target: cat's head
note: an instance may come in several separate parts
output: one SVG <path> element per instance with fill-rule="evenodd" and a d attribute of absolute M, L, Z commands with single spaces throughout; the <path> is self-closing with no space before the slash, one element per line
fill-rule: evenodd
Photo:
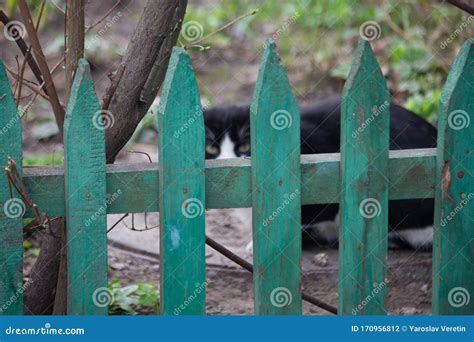
<path fill-rule="evenodd" d="M 223 159 L 250 156 L 250 117 L 248 104 L 239 106 L 221 107 L 214 107 L 206 110 L 204 114 L 206 133 L 206 159 Z"/>

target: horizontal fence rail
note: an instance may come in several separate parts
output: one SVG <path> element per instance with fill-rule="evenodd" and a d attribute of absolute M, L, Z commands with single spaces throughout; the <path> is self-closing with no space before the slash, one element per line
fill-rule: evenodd
<path fill-rule="evenodd" d="M 138 163 L 136 164 L 127 164 L 107 165 L 106 180 L 108 196 L 114 199 L 105 206 L 108 214 L 151 212 L 159 212 L 159 198 L 149 190 L 159 187 L 159 163 Z M 252 207 L 251 174 L 251 159 L 237 159 L 206 160 L 205 168 L 206 208 L 211 209 Z M 436 173 L 436 149 L 390 151 L 388 177 L 394 185 L 389 192 L 389 198 L 393 200 L 422 198 L 434 198 Z M 339 203 L 340 161 L 340 154 L 301 155 L 301 204 Z M 61 216 L 65 214 L 64 201 L 64 169 L 60 167 L 24 167 L 23 178 L 29 194 L 41 210 L 51 216 Z M 26 216 L 32 215 L 28 210 Z"/>
<path fill-rule="evenodd" d="M 65 168 L 22 167 L 21 124 L 4 68 L 0 62 L 0 158 L 6 164 L 10 156 L 15 161 L 29 198 L 49 217 L 66 216 L 68 252 L 68 314 L 107 314 L 107 308 L 100 300 L 107 292 L 107 237 L 106 214 L 137 212 L 160 212 L 161 312 L 166 315 L 205 314 L 206 283 L 205 272 L 205 208 L 253 207 L 254 279 L 255 314 L 301 314 L 301 204 L 340 203 L 339 314 L 387 314 L 387 268 L 388 200 L 435 198 L 435 216 L 433 262 L 433 312 L 437 314 L 474 314 L 474 206 L 470 201 L 474 195 L 474 101 L 473 97 L 474 71 L 473 39 L 466 42 L 453 64 L 441 101 L 437 149 L 389 151 L 389 110 L 385 106 L 364 130 L 359 130 L 375 106 L 390 102 L 387 86 L 368 42 L 362 40 L 358 45 L 349 77 L 344 88 L 341 115 L 341 154 L 300 155 L 299 113 L 284 69 L 272 43 L 266 43 L 251 107 L 252 158 L 204 161 L 205 132 L 202 107 L 190 58 L 183 49 L 174 49 L 164 84 L 157 124 L 159 132 L 159 163 L 105 165 L 104 127 L 107 114 L 100 110 L 87 62 L 80 60 L 67 110 L 65 128 Z M 34 216 L 13 189 L 12 193 L 4 173 L 0 178 L 0 255 L 0 314 L 22 314 L 24 292 L 22 255 L 23 249 L 22 218 Z M 377 204 L 378 215 L 361 215 L 360 208 L 369 201 Z M 360 133 L 355 138 L 350 134 L 356 129 Z M 274 215 L 284 205 L 284 212 Z"/>

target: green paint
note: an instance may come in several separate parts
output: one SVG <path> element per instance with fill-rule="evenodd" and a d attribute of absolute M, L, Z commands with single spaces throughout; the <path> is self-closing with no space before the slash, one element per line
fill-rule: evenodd
<path fill-rule="evenodd" d="M 100 108 L 91 77 L 88 63 L 81 58 L 73 84 L 64 127 L 65 163 L 65 193 L 67 232 L 68 280 L 68 314 L 75 315 L 94 315 L 107 314 L 107 306 L 101 305 L 107 285 L 107 244 L 106 231 L 107 227 L 106 212 L 106 192 L 105 143 L 104 132 L 100 125 Z"/>
<path fill-rule="evenodd" d="M 107 207 L 107 214 L 114 214 L 132 212 L 159 212 L 159 204 L 155 195 L 148 190 L 158 187 L 158 163 L 140 163 L 138 164 L 120 164 L 107 166 L 107 185 L 108 193 L 113 194 L 121 190 L 121 195 Z M 390 151 L 388 178 L 397 186 L 390 189 L 390 199 L 434 198 L 436 149 L 420 149 L 416 150 Z M 251 162 L 247 159 L 206 160 L 206 208 L 236 208 L 252 206 L 251 185 Z M 308 204 L 339 203 L 340 164 L 338 154 L 301 155 L 301 180 L 302 204 Z M 24 182 L 33 201 L 50 216 L 64 216 L 64 176 L 62 168 L 42 167 L 24 168 Z"/>
<path fill-rule="evenodd" d="M 389 122 L 390 118 L 389 107 L 390 96 L 382 73 L 367 41 L 361 41 L 356 51 L 351 71 L 342 93 L 341 124 L 341 196 L 339 252 L 339 313 L 344 315 L 353 314 L 386 314 L 387 269 L 388 207 L 388 183 L 389 133 Z"/>
<path fill-rule="evenodd" d="M 253 225 L 253 247 L 255 314 L 263 315 L 301 314 L 301 273 L 300 269 L 301 249 L 301 203 L 300 126 L 300 115 L 284 69 L 276 52 L 274 43 L 269 43 L 263 55 L 251 108 L 252 187 Z"/>
<path fill-rule="evenodd" d="M 174 50 L 165 81 L 158 119 L 160 164 L 105 165 L 104 132 L 94 126 L 94 115 L 100 110 L 87 62 L 81 59 L 73 86 L 65 124 L 65 168 L 25 167 L 23 176 L 29 196 L 48 217 L 66 216 L 68 225 L 68 314 L 106 314 L 108 308 L 94 305 L 94 293 L 107 287 L 106 214 L 160 211 L 161 241 L 161 306 L 164 314 L 205 314 L 205 208 L 253 207 L 255 312 L 259 314 L 301 314 L 300 273 L 301 244 L 300 223 L 300 204 L 341 203 L 339 310 L 341 314 L 385 314 L 387 250 L 388 199 L 436 198 L 435 223 L 435 246 L 433 256 L 433 313 L 438 314 L 474 314 L 474 244 L 472 227 L 474 190 L 473 169 L 474 104 L 471 85 L 474 81 L 474 52 L 472 38 L 464 46 L 452 67 L 443 95 L 439 124 L 438 149 L 388 151 L 389 134 L 388 91 L 379 66 L 367 42 L 361 42 L 356 52 L 353 67 L 343 93 L 341 136 L 341 154 L 307 155 L 299 157 L 299 115 L 286 74 L 272 43 L 267 46 L 262 60 L 251 110 L 252 138 L 252 163 L 246 159 L 204 161 L 205 131 L 197 87 L 189 56 L 181 49 Z M 15 298 L 0 314 L 19 314 L 23 313 L 22 282 L 22 218 L 7 218 L 3 209 L 0 213 L 0 264 L 0 304 Z M 0 62 L 0 160 L 6 165 L 8 155 L 14 158 L 20 173 L 22 161 L 20 121 L 5 71 Z M 369 198 L 377 199 L 375 217 L 362 217 L 359 205 Z M 3 206 L 10 197 L 5 174 L 0 176 L 0 202 Z M 107 191 L 115 200 L 106 204 Z"/>
<path fill-rule="evenodd" d="M 437 184 L 435 200 L 435 227 L 433 261 L 433 313 L 443 315 L 474 315 L 474 309 L 474 152 L 474 103 L 473 99 L 474 69 L 474 40 L 470 39 L 464 45 L 453 64 L 445 87 L 442 96 L 438 127 L 438 133 Z"/>
<path fill-rule="evenodd" d="M 205 234 L 205 176 L 204 171 L 205 139 L 204 120 L 195 78 L 190 59 L 184 49 L 174 48 L 164 84 L 158 117 L 159 139 L 159 184 L 161 283 L 161 310 L 164 315 L 198 315 L 205 314 Z"/>
<path fill-rule="evenodd" d="M 20 117 L 17 111 L 3 63 L 0 60 L 0 164 L 2 168 L 0 175 L 0 245 L 0 315 L 19 315 L 23 313 L 23 274 L 22 270 L 23 259 L 22 214 L 24 210 L 24 204 L 19 195 L 13 189 L 13 199 L 10 198 L 7 178 L 3 168 L 7 163 L 10 156 L 15 162 L 21 176 L 22 168 L 22 138 Z"/>

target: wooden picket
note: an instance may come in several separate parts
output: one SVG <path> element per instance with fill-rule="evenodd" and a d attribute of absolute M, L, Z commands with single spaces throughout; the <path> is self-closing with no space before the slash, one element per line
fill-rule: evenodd
<path fill-rule="evenodd" d="M 251 126 L 252 184 L 252 202 L 253 240 L 254 286 L 255 314 L 301 314 L 300 266 L 301 252 L 301 209 L 300 125 L 300 114 L 292 93 L 285 71 L 276 52 L 274 42 L 268 42 L 262 59 L 251 108 L 250 120 Z"/>
<path fill-rule="evenodd" d="M 205 315 L 206 286 L 205 269 L 205 208 L 253 207 L 254 275 L 255 313 L 263 315 L 286 314 L 301 314 L 301 257 L 300 204 L 318 204 L 340 202 L 339 314 L 386 314 L 388 199 L 435 198 L 435 229 L 433 257 L 433 312 L 439 314 L 474 314 L 474 244 L 472 225 L 474 214 L 473 142 L 474 137 L 472 85 L 474 81 L 474 59 L 473 40 L 468 40 L 454 63 L 443 93 L 437 149 L 389 151 L 389 112 L 390 98 L 385 81 L 368 42 L 359 42 L 350 75 L 343 92 L 341 127 L 341 153 L 300 156 L 300 116 L 288 79 L 272 42 L 266 44 L 251 107 L 251 159 L 214 160 L 204 161 L 205 135 L 203 114 L 194 72 L 188 54 L 182 49 L 174 48 L 164 84 L 158 118 L 158 135 L 159 163 L 105 166 L 104 119 L 113 120 L 113 113 L 101 113 L 87 62 L 81 59 L 74 81 L 64 129 L 65 168 L 22 168 L 21 124 L 4 68 L 0 62 L 0 157 L 5 165 L 9 156 L 15 161 L 30 198 L 48 217 L 65 216 L 67 221 L 68 283 L 68 314 L 95 315 L 106 314 L 110 296 L 107 289 L 107 259 L 106 214 L 160 211 L 161 309 L 165 315 Z M 0 214 L 0 314 L 19 314 L 23 313 L 22 240 L 22 214 L 26 211 L 15 190 L 11 201 L 6 175 L 0 174 L 0 202 L 4 209 Z M 6 208 L 10 202 L 19 210 L 7 216 Z M 121 194 L 109 203 L 107 195 L 116 193 Z"/>
<path fill-rule="evenodd" d="M 386 281 L 387 273 L 388 205 L 388 181 L 389 131 L 390 116 L 389 109 L 390 96 L 383 75 L 367 41 L 361 40 L 356 51 L 351 71 L 342 93 L 341 122 L 341 189 L 340 212 L 339 261 L 339 314 L 386 314 L 385 298 L 387 291 Z"/>
<path fill-rule="evenodd" d="M 88 63 L 80 59 L 72 87 L 64 127 L 65 165 L 65 201 L 66 205 L 68 290 L 67 296 L 68 304 L 68 314 L 80 315 L 107 314 L 107 301 L 103 303 L 103 298 L 108 295 L 107 266 L 107 245 L 106 194 L 105 143 L 103 117 L 94 88 Z"/>
<path fill-rule="evenodd" d="M 160 235 L 161 279 L 161 299 L 160 306 L 163 314 L 205 314 L 205 306 L 205 178 L 204 169 L 205 141 L 204 120 L 195 78 L 189 56 L 183 49 L 175 48 L 172 54 L 164 84 L 158 117 L 159 173 Z"/>
<path fill-rule="evenodd" d="M 465 43 L 454 62 L 442 95 L 442 104 L 438 122 L 438 131 L 437 184 L 435 200 L 435 223 L 433 261 L 433 313 L 449 315 L 473 315 L 474 308 L 474 204 L 470 202 L 474 199 L 474 148 L 473 144 L 474 130 L 474 93 L 473 89 L 474 79 L 474 38 Z"/>
<path fill-rule="evenodd" d="M 9 315 L 18 315 L 23 313 L 23 249 L 22 218 L 26 206 L 15 192 L 11 198 L 6 174 L 2 169 L 2 175 L 0 179 L 0 202 L 2 210 L 0 210 L 0 240 L 2 245 L 0 249 L 0 314 Z M 15 104 L 3 63 L 0 60 L 0 162 L 6 165 L 10 156 L 16 162 L 18 171 L 21 176 L 22 168 L 22 138 L 20 117 Z M 10 305 L 3 306 L 4 302 Z"/>

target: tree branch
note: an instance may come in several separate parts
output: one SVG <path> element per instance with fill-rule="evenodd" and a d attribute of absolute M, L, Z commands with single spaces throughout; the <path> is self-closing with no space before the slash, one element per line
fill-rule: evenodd
<path fill-rule="evenodd" d="M 66 3 L 66 78 L 66 99 L 68 99 L 73 81 L 75 72 L 77 68 L 78 60 L 84 56 L 84 38 L 85 34 L 84 11 L 84 0 L 68 0 Z"/>
<path fill-rule="evenodd" d="M 108 109 L 114 117 L 114 125 L 106 130 L 106 147 L 107 159 L 109 163 L 113 162 L 117 154 L 127 142 L 132 135 L 136 127 L 154 100 L 164 79 L 172 49 L 176 44 L 180 31 L 188 0 L 168 0 L 158 1 L 148 0 L 146 4 L 142 15 L 121 63 L 124 72 L 117 72 L 112 80 L 112 88 L 116 85 L 116 89 L 108 89 L 104 101 L 105 105 L 110 102 Z"/>
<path fill-rule="evenodd" d="M 16 42 L 23 55 L 39 84 L 43 84 L 43 80 L 41 72 L 36 62 L 33 57 L 28 51 L 28 47 L 23 38 L 19 37 L 16 40 Z M 9 17 L 7 16 L 3 10 L 0 10 L 0 21 L 6 26 L 10 21 Z M 47 93 L 46 87 L 42 90 L 46 93 Z"/>
<path fill-rule="evenodd" d="M 466 1 L 462 0 L 447 0 L 445 1 L 463 10 L 472 15 L 474 15 L 474 5 L 470 4 Z M 472 0 L 471 0 L 471 4 L 472 2 Z"/>
<path fill-rule="evenodd" d="M 44 79 L 45 86 L 48 93 L 59 130 L 62 133 L 65 113 L 64 110 L 61 106 L 56 90 L 51 74 L 40 44 L 31 16 L 26 0 L 19 0 L 18 4 L 31 44 L 32 49 L 36 58 L 39 68 Z"/>

